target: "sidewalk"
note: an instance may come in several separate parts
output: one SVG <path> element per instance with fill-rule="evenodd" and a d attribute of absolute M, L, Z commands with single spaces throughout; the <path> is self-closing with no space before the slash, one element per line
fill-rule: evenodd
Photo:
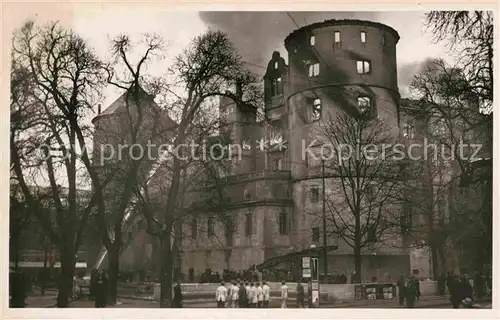
<path fill-rule="evenodd" d="M 326 301 L 320 302 L 320 308 L 404 308 L 404 306 L 400 306 L 397 298 L 390 300 L 381 300 L 341 301 Z M 111 308 L 159 308 L 159 302 L 154 300 L 129 296 L 118 296 L 118 305 L 108 306 Z M 448 295 L 442 296 L 424 296 L 415 302 L 415 308 L 450 308 L 451 306 Z M 55 306 L 57 297 L 55 292 L 49 292 L 44 296 L 31 296 L 26 299 L 27 308 L 54 308 Z M 196 300 L 188 300 L 184 301 L 184 308 L 216 308 L 215 302 L 211 299 L 198 299 Z M 84 298 L 85 299 L 76 300 L 70 303 L 70 308 L 94 308 L 94 302 Z M 491 308 L 491 298 L 487 298 L 474 302 L 485 308 Z M 280 308 L 280 303 L 279 299 L 272 297 L 270 305 L 270 308 Z M 288 299 L 288 308 L 296 308 L 296 303 L 295 299 Z"/>

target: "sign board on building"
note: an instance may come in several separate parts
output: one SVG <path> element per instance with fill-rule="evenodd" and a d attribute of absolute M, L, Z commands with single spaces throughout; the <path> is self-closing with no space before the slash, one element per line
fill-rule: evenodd
<path fill-rule="evenodd" d="M 309 257 L 302 257 L 302 268 L 305 269 L 310 269 L 310 264 L 311 258 Z"/>
<path fill-rule="evenodd" d="M 303 268 L 302 271 L 302 277 L 305 278 L 311 278 L 311 269 L 307 269 Z"/>

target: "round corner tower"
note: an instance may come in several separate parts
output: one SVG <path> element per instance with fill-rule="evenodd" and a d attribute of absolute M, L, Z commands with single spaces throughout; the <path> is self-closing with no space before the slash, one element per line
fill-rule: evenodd
<path fill-rule="evenodd" d="M 304 146 L 309 147 L 316 139 L 321 125 L 339 113 L 355 116 L 368 110 L 390 128 L 392 134 L 397 137 L 399 133 L 398 125 L 399 119 L 398 112 L 399 96 L 397 77 L 396 48 L 399 38 L 398 32 L 386 25 L 374 22 L 357 20 L 329 20 L 312 24 L 293 31 L 285 40 L 289 63 L 286 100 L 288 112 L 289 150 L 290 167 L 293 181 L 295 233 L 295 245 L 301 247 L 307 247 L 312 244 L 310 239 L 317 238 L 311 230 L 318 226 L 309 220 L 307 212 L 321 212 L 321 201 L 316 199 L 321 198 L 322 173 L 320 161 L 310 159 L 304 152 Z"/>
<path fill-rule="evenodd" d="M 314 140 L 321 123 L 340 112 L 355 115 L 360 113 L 362 108 L 368 108 L 381 120 L 394 130 L 394 134 L 398 135 L 398 106 L 400 98 L 397 81 L 396 45 L 399 39 L 398 33 L 390 27 L 380 23 L 358 20 L 329 20 L 305 26 L 293 32 L 284 40 L 289 57 L 288 88 L 287 92 L 289 139 L 296 145 L 291 147 L 290 156 L 292 175 L 296 178 L 302 178 L 307 172 L 307 162 L 302 153 L 302 141 Z"/>

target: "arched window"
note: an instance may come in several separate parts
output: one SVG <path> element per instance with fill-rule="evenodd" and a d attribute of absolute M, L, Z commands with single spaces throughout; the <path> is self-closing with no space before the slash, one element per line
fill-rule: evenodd
<path fill-rule="evenodd" d="M 271 82 L 271 95 L 272 97 L 279 96 L 283 94 L 283 89 L 282 78 L 280 77 L 276 79 L 273 79 Z"/>

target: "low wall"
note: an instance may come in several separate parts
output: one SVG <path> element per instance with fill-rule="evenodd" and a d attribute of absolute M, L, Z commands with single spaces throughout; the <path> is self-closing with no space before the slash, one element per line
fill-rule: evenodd
<path fill-rule="evenodd" d="M 355 284 L 320 284 L 320 291 L 322 297 L 332 301 L 351 301 L 355 300 Z M 213 296 L 215 300 L 215 291 L 219 284 L 214 283 L 200 284 L 196 283 L 194 284 L 190 283 L 188 284 L 181 284 L 181 288 L 184 295 L 189 296 L 201 296 L 209 298 Z M 426 281 L 420 281 L 420 290 L 422 296 L 436 295 L 438 291 L 437 282 L 428 280 Z M 268 282 L 271 292 L 271 297 L 280 297 L 280 293 L 281 283 L 273 282 Z M 296 283 L 286 283 L 289 289 L 289 293 L 290 298 L 295 297 Z M 160 285 L 156 284 L 154 288 L 154 300 L 160 300 Z M 303 283 L 304 286 L 307 291 L 307 283 Z M 229 284 L 225 286 L 229 288 Z"/>

